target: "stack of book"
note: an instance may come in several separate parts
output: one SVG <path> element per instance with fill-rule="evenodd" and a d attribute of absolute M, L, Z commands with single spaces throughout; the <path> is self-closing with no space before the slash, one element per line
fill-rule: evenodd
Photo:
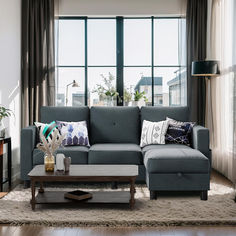
<path fill-rule="evenodd" d="M 77 200 L 84 200 L 92 198 L 92 194 L 91 193 L 79 190 L 74 190 L 76 191 L 73 191 L 65 193 L 64 197 L 68 199 Z"/>

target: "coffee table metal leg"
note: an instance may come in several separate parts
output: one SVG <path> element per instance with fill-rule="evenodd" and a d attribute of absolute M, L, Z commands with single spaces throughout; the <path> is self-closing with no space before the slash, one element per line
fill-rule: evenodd
<path fill-rule="evenodd" d="M 44 193 L 43 182 L 40 182 L 40 186 L 39 193 Z"/>
<path fill-rule="evenodd" d="M 36 202 L 35 197 L 35 181 L 33 180 L 31 180 L 31 191 L 32 195 L 31 204 L 32 210 L 35 210 L 35 206 Z"/>
<path fill-rule="evenodd" d="M 130 208 L 133 209 L 134 207 L 135 201 L 134 197 L 135 191 L 135 181 L 133 178 L 130 182 Z"/>

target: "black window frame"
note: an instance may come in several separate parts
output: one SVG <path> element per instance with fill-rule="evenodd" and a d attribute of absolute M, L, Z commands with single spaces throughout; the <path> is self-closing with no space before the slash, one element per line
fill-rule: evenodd
<path fill-rule="evenodd" d="M 125 17 L 121 16 L 111 17 L 99 17 L 77 16 L 60 16 L 59 20 L 84 20 L 85 44 L 85 62 L 84 66 L 80 65 L 57 65 L 58 68 L 84 68 L 85 78 L 85 106 L 89 105 L 88 104 L 88 68 L 105 67 L 109 67 L 116 68 L 116 88 L 120 98 L 117 101 L 117 106 L 123 106 L 124 104 L 123 100 L 124 84 L 124 69 L 129 67 L 133 68 L 144 67 L 151 68 L 152 88 L 152 106 L 154 106 L 154 68 L 179 68 L 179 69 L 187 67 L 182 65 L 154 65 L 154 19 L 185 19 L 185 17 L 178 16 L 168 17 L 158 17 L 154 16 L 138 17 Z M 88 36 L 87 29 L 87 19 L 102 20 L 107 19 L 111 19 L 116 20 L 116 65 L 88 65 L 88 49 L 87 40 Z M 124 19 L 151 19 L 151 65 L 124 65 Z"/>

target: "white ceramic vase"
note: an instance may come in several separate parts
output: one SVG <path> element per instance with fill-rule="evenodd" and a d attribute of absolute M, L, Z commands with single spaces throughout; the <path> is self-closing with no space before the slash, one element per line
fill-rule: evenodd
<path fill-rule="evenodd" d="M 61 153 L 58 153 L 56 156 L 56 169 L 62 171 L 60 170 L 64 170 L 64 161 L 65 155 Z"/>
<path fill-rule="evenodd" d="M 137 101 L 133 101 L 133 106 L 137 106 L 141 108 L 143 106 L 145 106 L 145 101 L 141 100 Z"/>
<path fill-rule="evenodd" d="M 5 128 L 4 124 L 2 120 L 0 120 L 0 138 L 4 138 L 5 136 Z"/>

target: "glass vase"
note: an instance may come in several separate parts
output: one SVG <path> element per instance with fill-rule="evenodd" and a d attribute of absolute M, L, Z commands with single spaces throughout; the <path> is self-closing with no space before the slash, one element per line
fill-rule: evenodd
<path fill-rule="evenodd" d="M 44 161 L 45 171 L 48 172 L 54 172 L 55 161 L 55 157 L 52 155 L 45 155 L 44 157 Z"/>
<path fill-rule="evenodd" d="M 114 106 L 113 99 L 113 97 L 109 96 L 107 96 L 106 101 L 106 105 L 110 107 L 110 106 Z"/>

